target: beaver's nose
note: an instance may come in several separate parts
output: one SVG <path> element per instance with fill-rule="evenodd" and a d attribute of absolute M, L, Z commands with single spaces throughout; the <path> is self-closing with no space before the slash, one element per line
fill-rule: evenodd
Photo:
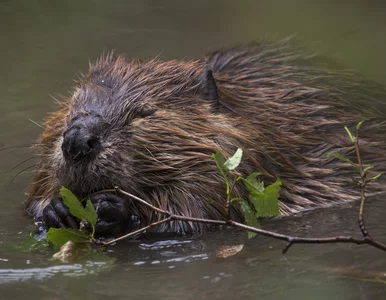
<path fill-rule="evenodd" d="M 99 151 L 101 144 L 98 136 L 89 132 L 85 127 L 79 126 L 74 126 L 65 132 L 63 136 L 62 150 L 64 156 L 66 160 L 70 159 L 76 161 L 87 157 L 91 157 Z"/>

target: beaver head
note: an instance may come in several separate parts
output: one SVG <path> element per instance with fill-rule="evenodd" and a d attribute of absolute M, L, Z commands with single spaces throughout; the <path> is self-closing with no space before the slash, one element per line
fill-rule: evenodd
<path fill-rule="evenodd" d="M 207 142 L 201 139 L 215 137 L 215 120 L 209 117 L 216 104 L 216 87 L 211 72 L 205 71 L 203 65 L 196 62 L 187 63 L 171 62 L 165 63 L 133 61 L 128 63 L 124 58 L 110 55 L 91 67 L 88 75 L 80 81 L 68 105 L 68 110 L 64 118 L 64 131 L 55 144 L 53 165 L 55 165 L 57 178 L 62 185 L 66 186 L 78 194 L 84 196 L 99 190 L 116 186 L 127 188 L 135 192 L 149 186 L 161 186 L 174 184 L 189 176 L 186 172 L 192 163 L 199 165 L 203 163 L 196 155 L 212 154 L 217 148 L 212 141 L 212 147 L 208 148 Z M 191 151 L 190 163 L 183 152 Z"/>

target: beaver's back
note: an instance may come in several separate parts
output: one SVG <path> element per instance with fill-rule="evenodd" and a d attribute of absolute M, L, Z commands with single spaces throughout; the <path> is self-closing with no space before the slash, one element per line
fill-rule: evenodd
<path fill-rule="evenodd" d="M 292 213 L 306 208 L 322 206 L 358 198 L 358 190 L 351 178 L 358 176 L 353 166 L 343 163 L 336 159 L 326 157 L 328 153 L 338 152 L 356 162 L 353 146 L 345 133 L 344 125 L 355 131 L 355 125 L 362 120 L 366 120 L 360 134 L 360 148 L 365 164 L 376 165 L 376 172 L 386 172 L 386 92 L 384 87 L 368 81 L 342 68 L 328 69 L 331 65 L 328 61 L 314 55 L 309 55 L 284 43 L 279 43 L 274 46 L 270 44 L 252 45 L 248 47 L 230 49 L 229 51 L 212 53 L 207 59 L 208 67 L 213 70 L 220 95 L 222 111 L 231 118 L 241 117 L 244 121 L 236 126 L 248 132 L 254 149 L 249 151 L 263 165 L 258 167 L 259 172 L 263 168 L 268 178 L 281 178 L 284 182 L 282 193 L 282 213 Z M 382 191 L 384 184 L 382 180 L 369 188 L 371 192 Z"/>

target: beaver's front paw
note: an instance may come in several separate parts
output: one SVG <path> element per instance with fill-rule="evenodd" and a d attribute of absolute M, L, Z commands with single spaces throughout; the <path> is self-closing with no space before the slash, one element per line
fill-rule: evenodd
<path fill-rule="evenodd" d="M 70 228 L 77 229 L 78 225 L 74 218 L 71 214 L 69 210 L 64 204 L 61 198 L 55 198 L 44 208 L 42 218 L 47 228 L 53 227 L 56 228 Z"/>
<path fill-rule="evenodd" d="M 98 193 L 100 194 L 95 194 L 90 197 L 91 201 L 94 206 L 98 216 L 98 219 L 95 228 L 95 236 L 115 236 L 121 233 L 131 230 L 133 226 L 132 222 L 132 218 L 128 211 L 127 206 L 127 202 L 122 198 L 114 194 L 108 193 Z"/>
<path fill-rule="evenodd" d="M 128 212 L 126 201 L 122 198 L 110 193 L 99 193 L 91 196 L 90 199 L 95 208 L 98 218 L 95 228 L 95 236 L 99 237 L 102 236 L 114 236 L 132 229 L 134 220 L 137 224 L 138 223 Z M 55 198 L 44 208 L 42 218 L 46 228 L 68 228 L 79 229 L 79 220 L 72 216 L 68 208 L 64 204 L 61 198 Z"/>

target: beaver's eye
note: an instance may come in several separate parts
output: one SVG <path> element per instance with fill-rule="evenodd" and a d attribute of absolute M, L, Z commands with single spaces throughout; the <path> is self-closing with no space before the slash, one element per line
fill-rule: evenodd
<path fill-rule="evenodd" d="M 136 115 L 137 118 L 142 118 L 147 117 L 154 114 L 156 110 L 156 109 L 148 107 L 143 107 Z"/>
<path fill-rule="evenodd" d="M 146 105 L 147 106 L 138 107 L 132 110 L 131 110 L 127 113 L 125 118 L 126 122 L 126 123 L 130 124 L 134 119 L 138 119 L 145 118 L 152 115 L 156 112 L 156 109 Z"/>

